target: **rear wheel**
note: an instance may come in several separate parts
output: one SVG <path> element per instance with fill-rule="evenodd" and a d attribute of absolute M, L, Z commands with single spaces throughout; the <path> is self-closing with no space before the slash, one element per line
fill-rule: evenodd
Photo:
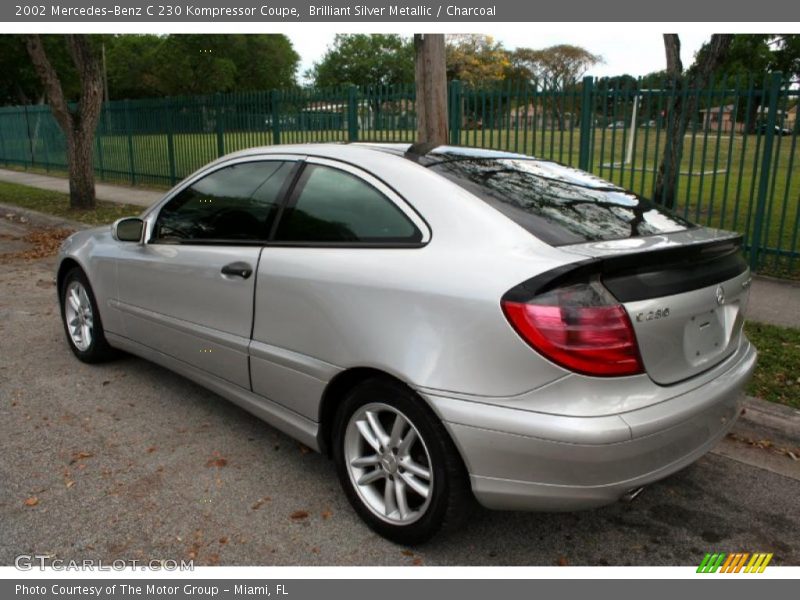
<path fill-rule="evenodd" d="M 60 292 L 61 313 L 68 342 L 73 353 L 83 362 L 94 363 L 106 361 L 116 357 L 118 353 L 107 343 L 95 298 L 90 285 L 83 271 L 76 267 L 69 271 L 64 278 Z"/>
<path fill-rule="evenodd" d="M 335 421 L 333 454 L 341 484 L 353 507 L 372 529 L 390 540 L 404 544 L 423 543 L 444 527 L 450 527 L 465 520 L 473 501 L 467 475 L 459 455 L 442 424 L 418 396 L 402 385 L 380 379 L 370 379 L 355 387 L 340 407 Z"/>

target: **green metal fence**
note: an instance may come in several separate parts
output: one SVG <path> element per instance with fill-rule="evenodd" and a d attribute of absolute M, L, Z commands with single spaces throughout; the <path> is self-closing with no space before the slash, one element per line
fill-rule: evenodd
<path fill-rule="evenodd" d="M 676 181 L 675 211 L 699 224 L 739 231 L 744 234 L 753 269 L 793 277 L 800 276 L 800 247 L 798 243 L 800 188 L 797 106 L 800 90 L 784 81 L 779 73 L 763 79 L 718 77 L 705 89 L 679 88 L 668 80 L 655 87 L 632 81 L 621 87 L 588 78 L 566 89 L 546 88 L 520 82 L 487 89 L 471 89 L 454 80 L 449 86 L 450 141 L 454 144 L 510 150 L 583 168 L 645 196 L 651 196 L 658 168 L 668 147 L 667 112 L 677 98 L 685 109 L 694 102 L 677 169 L 663 175 Z M 95 166 L 99 179 L 121 183 L 170 186 L 215 157 L 243 148 L 284 143 L 367 141 L 412 142 L 416 136 L 415 90 L 413 85 L 348 87 L 319 90 L 287 90 L 110 102 L 104 106 L 96 137 Z M 0 164 L 63 172 L 66 168 L 65 141 L 47 106 L 0 107 Z"/>

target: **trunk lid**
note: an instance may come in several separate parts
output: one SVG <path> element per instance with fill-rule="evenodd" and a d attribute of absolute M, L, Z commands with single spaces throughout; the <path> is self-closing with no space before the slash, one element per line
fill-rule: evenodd
<path fill-rule="evenodd" d="M 600 272 L 603 285 L 613 294 L 626 310 L 633 326 L 644 366 L 649 376 L 657 383 L 667 385 L 692 377 L 718 364 L 733 353 L 739 345 L 749 293 L 750 274 L 741 252 L 741 236 L 703 227 L 666 235 L 583 244 L 562 249 L 589 257 L 582 268 Z"/>

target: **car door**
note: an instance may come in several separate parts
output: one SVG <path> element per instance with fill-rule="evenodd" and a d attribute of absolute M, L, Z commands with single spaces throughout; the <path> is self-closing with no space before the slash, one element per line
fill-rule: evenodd
<path fill-rule="evenodd" d="M 250 160 L 226 164 L 188 183 L 147 218 L 146 243 L 139 245 L 123 245 L 118 263 L 118 297 L 116 304 L 123 317 L 125 335 L 135 341 L 244 388 L 250 389 L 248 351 L 252 325 L 256 272 L 260 255 L 296 163 L 294 160 L 276 158 L 268 160 Z"/>
<path fill-rule="evenodd" d="M 342 365 L 350 365 L 354 355 L 369 354 L 368 344 L 381 340 L 379 333 L 368 328 L 354 329 L 348 328 L 362 317 L 368 322 L 382 321 L 389 327 L 396 310 L 409 310 L 410 302 L 383 291 L 381 283 L 393 271 L 415 271 L 423 267 L 424 257 L 418 252 L 431 237 L 427 225 L 392 189 L 375 177 L 357 167 L 326 159 L 308 157 L 259 263 L 255 302 L 256 310 L 251 348 L 252 382 L 253 391 L 310 419 L 317 420 L 320 399 L 326 384 Z"/>

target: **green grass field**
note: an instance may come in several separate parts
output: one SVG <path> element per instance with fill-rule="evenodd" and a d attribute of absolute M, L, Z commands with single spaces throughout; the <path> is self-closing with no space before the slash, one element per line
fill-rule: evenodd
<path fill-rule="evenodd" d="M 762 136 L 710 132 L 687 133 L 682 159 L 676 211 L 695 223 L 739 231 L 752 238 L 759 189 L 764 140 Z M 224 153 L 273 143 L 272 131 L 266 129 L 257 131 L 198 134 L 102 136 L 97 144 L 96 169 L 100 180 L 166 188 L 218 156 L 221 145 Z M 776 137 L 772 163 L 766 178 L 766 198 L 763 228 L 768 247 L 779 251 L 762 257 L 763 271 L 782 276 L 800 277 L 800 258 L 789 258 L 786 253 L 800 253 L 798 236 L 800 193 L 800 145 L 796 137 Z M 597 129 L 592 132 L 590 170 L 597 175 L 646 196 L 650 195 L 664 144 L 664 133 L 653 129 L 640 128 L 637 132 L 632 162 L 624 165 L 627 146 L 626 133 L 621 129 Z M 577 166 L 580 144 L 579 128 L 562 131 L 521 129 L 511 126 L 504 129 L 463 130 L 460 142 L 464 145 L 516 151 Z M 346 142 L 347 132 L 342 130 L 282 132 L 281 142 Z M 379 130 L 359 132 L 362 141 L 412 141 L 415 132 L 402 130 Z M 33 148 L 41 163 L 49 162 L 52 169 L 64 168 L 63 153 Z"/>
<path fill-rule="evenodd" d="M 800 329 L 781 327 L 760 323 L 748 322 L 745 327 L 747 335 L 759 351 L 759 358 L 755 374 L 748 386 L 747 393 L 774 402 L 800 409 Z"/>

